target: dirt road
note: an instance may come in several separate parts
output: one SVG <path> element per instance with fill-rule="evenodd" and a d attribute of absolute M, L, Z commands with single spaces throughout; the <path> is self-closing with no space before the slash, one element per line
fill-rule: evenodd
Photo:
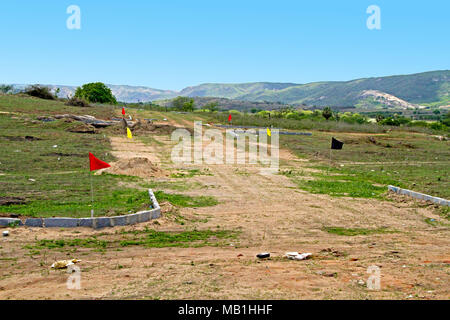
<path fill-rule="evenodd" d="M 259 166 L 203 165 L 196 168 L 209 170 L 213 175 L 201 175 L 187 179 L 205 186 L 182 193 L 190 195 L 207 195 L 217 197 L 219 204 L 213 207 L 180 209 L 179 213 L 186 218 L 186 225 L 181 225 L 166 217 L 161 218 L 156 225 L 152 222 L 125 229 L 141 230 L 146 226 L 160 231 L 224 229 L 240 231 L 239 237 L 219 247 L 181 248 L 158 248 L 130 247 L 97 251 L 88 248 L 53 250 L 30 251 L 26 246 L 40 239 L 79 238 L 95 235 L 115 239 L 121 236 L 116 229 L 93 231 L 88 229 L 72 230 L 12 229 L 10 238 L 3 238 L 0 244 L 4 253 L 1 258 L 0 295 L 2 299 L 237 299 L 450 299 L 450 245 L 448 227 L 432 227 L 424 222 L 424 217 L 441 219 L 430 207 L 420 207 L 400 197 L 390 201 L 330 197 L 326 195 L 315 195 L 299 190 L 289 178 L 276 174 L 262 174 Z M 171 149 L 167 137 L 156 137 L 163 146 L 156 147 L 139 144 L 133 151 L 124 146 L 126 140 L 113 138 L 116 157 L 145 156 L 164 167 L 171 166 L 164 155 Z M 55 271 L 48 269 L 53 261 L 68 258 L 79 258 L 82 272 L 82 290 L 70 290 L 66 288 L 67 274 L 63 271 Z M 328 233 L 323 228 L 332 226 L 351 228 L 387 228 L 394 233 L 346 236 Z M 366 285 L 368 267 L 374 265 L 381 267 L 381 291 L 370 291 Z M 308 161 L 300 161 L 283 149 L 280 154 L 284 168 L 301 169 Z M 293 261 L 282 258 L 286 251 L 313 252 L 313 260 Z M 269 260 L 259 261 L 254 255 L 268 251 L 273 257 Z"/>

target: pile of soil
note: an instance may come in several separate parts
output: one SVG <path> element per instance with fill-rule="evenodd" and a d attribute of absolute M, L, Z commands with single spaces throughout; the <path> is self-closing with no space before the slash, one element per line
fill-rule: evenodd
<path fill-rule="evenodd" d="M 132 129 L 133 132 L 140 133 L 150 133 L 162 135 L 170 135 L 178 128 L 174 126 L 165 124 L 154 124 L 146 122 L 142 122 L 138 121 Z"/>
<path fill-rule="evenodd" d="M 136 176 L 143 178 L 158 177 L 165 176 L 165 174 L 158 166 L 154 164 L 147 158 L 137 157 L 139 158 L 123 159 L 118 161 L 112 164 L 110 168 L 109 168 L 104 171 L 113 174 L 123 175 Z"/>
<path fill-rule="evenodd" d="M 143 135 L 147 134 L 164 135 L 170 135 L 176 130 L 180 128 L 171 125 L 165 124 L 155 124 L 151 122 L 147 121 L 142 121 L 139 119 L 134 122 L 128 121 L 127 124 L 133 134 Z M 126 134 L 126 125 L 122 122 L 120 122 L 113 126 L 113 130 L 115 133 Z M 190 128 L 182 128 L 188 130 L 192 135 L 194 131 Z"/>
<path fill-rule="evenodd" d="M 96 128 L 93 126 L 92 125 L 81 122 L 75 124 L 66 130 L 69 132 L 76 133 L 91 134 L 95 134 L 98 132 Z"/>

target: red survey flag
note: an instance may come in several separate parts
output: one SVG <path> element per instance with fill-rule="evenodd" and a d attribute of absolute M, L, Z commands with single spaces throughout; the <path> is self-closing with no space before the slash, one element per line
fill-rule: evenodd
<path fill-rule="evenodd" d="M 232 120 L 232 115 L 230 114 L 228 118 L 228 121 L 231 122 Z"/>
<path fill-rule="evenodd" d="M 122 115 L 123 115 L 127 114 L 125 112 L 125 108 L 122 108 Z"/>
<path fill-rule="evenodd" d="M 111 167 L 108 163 L 102 161 L 97 158 L 91 153 L 89 153 L 90 167 L 90 171 L 93 171 Z"/>

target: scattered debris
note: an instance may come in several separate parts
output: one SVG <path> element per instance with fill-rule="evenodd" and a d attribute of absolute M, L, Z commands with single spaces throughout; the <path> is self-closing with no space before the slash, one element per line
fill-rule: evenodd
<path fill-rule="evenodd" d="M 312 253 L 305 253 L 301 254 L 297 252 L 287 252 L 285 256 L 286 257 L 291 260 L 304 260 L 309 259 L 312 255 Z"/>
<path fill-rule="evenodd" d="M 335 250 L 331 248 L 329 248 L 321 250 L 321 253 L 327 253 L 333 255 L 335 257 L 339 257 L 347 255 L 343 252 L 337 251 L 339 250 Z"/>
<path fill-rule="evenodd" d="M 76 264 L 80 262 L 81 262 L 81 260 L 73 259 L 71 260 L 64 260 L 56 261 L 56 262 L 52 264 L 51 268 L 56 269 L 64 269 L 71 265 Z"/>
<path fill-rule="evenodd" d="M 82 122 L 93 126 L 96 128 L 103 128 L 111 126 L 115 124 L 117 122 L 111 121 L 100 120 L 92 116 L 88 115 L 81 116 L 69 114 L 65 114 L 63 115 L 57 115 L 53 117 L 56 119 L 70 119 Z"/>
<path fill-rule="evenodd" d="M 446 141 L 449 139 L 447 137 L 443 136 L 435 136 L 433 137 L 440 141 Z"/>
<path fill-rule="evenodd" d="M 265 259 L 270 258 L 270 253 L 261 253 L 257 255 L 257 258 L 261 259 Z"/>
<path fill-rule="evenodd" d="M 338 273 L 336 272 L 332 272 L 318 271 L 317 274 L 325 277 L 337 277 Z"/>
<path fill-rule="evenodd" d="M 52 117 L 49 117 L 41 116 L 36 119 L 43 122 L 52 122 L 56 121 L 56 119 Z"/>

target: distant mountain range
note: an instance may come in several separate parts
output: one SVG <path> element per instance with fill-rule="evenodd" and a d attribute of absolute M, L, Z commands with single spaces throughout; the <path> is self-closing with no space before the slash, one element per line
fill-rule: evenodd
<path fill-rule="evenodd" d="M 118 101 L 127 102 L 144 102 L 169 99 L 179 96 L 196 97 L 212 97 L 254 102 L 303 105 L 311 106 L 362 107 L 367 108 L 380 107 L 414 108 L 419 105 L 426 104 L 436 106 L 450 106 L 450 70 L 442 70 L 408 75 L 404 75 L 358 79 L 350 81 L 338 81 L 318 82 L 305 84 L 264 82 L 235 84 L 215 84 L 211 83 L 188 87 L 180 91 L 161 90 L 144 87 L 117 85 L 108 85 L 112 90 Z M 72 86 L 50 85 L 53 90 L 60 88 L 59 97 L 65 97 L 72 95 L 77 88 Z M 17 90 L 22 89 L 26 85 L 14 85 Z"/>

